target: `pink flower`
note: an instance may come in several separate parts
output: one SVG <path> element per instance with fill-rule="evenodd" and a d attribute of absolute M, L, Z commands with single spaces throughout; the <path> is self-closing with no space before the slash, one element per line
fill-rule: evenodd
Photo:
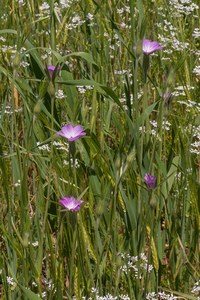
<path fill-rule="evenodd" d="M 143 53 L 146 53 L 144 54 L 148 55 L 156 51 L 157 50 L 161 50 L 162 48 L 159 44 L 159 43 L 155 41 L 151 42 L 151 41 L 147 39 L 143 39 L 143 45 L 142 49 Z M 136 50 L 136 46 L 134 46 L 133 49 Z"/>
<path fill-rule="evenodd" d="M 64 137 L 68 139 L 68 141 L 72 141 L 76 140 L 80 137 L 86 135 L 86 132 L 82 132 L 84 128 L 78 125 L 74 127 L 70 124 L 68 124 L 61 128 L 63 133 L 57 132 L 56 134 Z"/>
<path fill-rule="evenodd" d="M 169 103 L 167 102 L 170 102 L 174 96 L 174 95 L 168 93 L 163 95 L 160 94 L 160 96 L 164 99 L 167 104 Z"/>
<path fill-rule="evenodd" d="M 155 187 L 155 183 L 157 178 L 155 177 L 157 176 L 150 175 L 147 173 L 146 172 L 144 179 L 146 184 L 148 188 L 148 189 L 152 189 L 152 191 Z"/>
<path fill-rule="evenodd" d="M 56 67 L 57 66 L 51 66 L 49 65 L 45 68 L 46 72 L 48 72 L 51 79 L 52 79 L 53 73 Z M 56 74 L 55 78 L 57 76 L 60 70 L 60 69 L 59 65 L 57 68 Z"/>
<path fill-rule="evenodd" d="M 81 200 L 76 201 L 74 197 L 73 196 L 69 198 L 70 197 L 65 196 L 65 197 L 59 200 L 59 201 L 67 210 L 72 211 L 78 211 L 80 209 L 80 205 L 85 201 Z"/>

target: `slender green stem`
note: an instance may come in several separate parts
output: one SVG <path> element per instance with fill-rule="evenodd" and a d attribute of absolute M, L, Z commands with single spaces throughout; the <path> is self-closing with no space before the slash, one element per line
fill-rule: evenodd
<path fill-rule="evenodd" d="M 40 273 L 39 270 L 41 267 L 42 269 L 42 263 L 43 247 L 44 237 L 47 220 L 48 211 L 50 194 L 51 186 L 52 169 L 53 151 L 53 133 L 54 115 L 54 96 L 52 96 L 51 99 L 51 138 L 51 144 L 50 161 L 49 172 L 48 181 L 47 200 L 45 206 L 45 211 L 44 215 L 43 226 L 42 230 L 40 246 L 39 251 L 38 258 L 38 274 Z"/>
<path fill-rule="evenodd" d="M 153 233 L 154 221 L 154 208 L 150 208 L 151 212 L 151 219 L 150 236 L 149 244 L 148 259 L 147 267 L 146 276 L 145 285 L 144 294 L 143 294 L 146 299 L 145 295 L 146 296 L 147 289 L 149 277 L 149 268 L 151 256 L 151 241 L 153 237 Z"/>
<path fill-rule="evenodd" d="M 147 116 L 145 122 L 145 131 L 146 135 L 145 144 L 147 146 L 149 142 L 149 116 Z M 147 109 L 148 105 L 147 87 L 147 80 L 146 78 L 144 85 L 144 113 L 146 109 Z"/>
<path fill-rule="evenodd" d="M 117 228 L 116 211 L 116 206 L 117 196 L 117 192 L 119 181 L 119 171 L 117 171 L 116 176 L 116 180 L 114 194 L 114 206 L 113 210 L 114 218 L 114 235 L 113 252 L 112 257 L 113 259 L 112 264 L 112 268 L 114 265 L 114 271 L 115 269 L 114 273 L 116 276 L 116 270 L 117 272 L 116 265 L 116 254 L 117 238 Z M 112 276 L 113 272 L 111 270 L 111 283 L 112 281 Z M 115 293 L 114 296 L 115 298 Z"/>
<path fill-rule="evenodd" d="M 50 19 L 51 35 L 51 49 L 56 51 L 56 31 L 55 24 L 56 24 L 55 20 L 54 7 L 54 0 L 51 0 L 50 9 Z M 53 59 L 52 62 L 54 66 L 55 63 L 55 58 L 53 55 Z"/>
<path fill-rule="evenodd" d="M 100 276 L 99 271 L 98 273 L 99 267 L 99 256 L 98 241 L 98 233 L 99 221 L 99 217 L 97 217 L 95 229 L 95 248 L 97 263 L 96 262 L 97 277 L 96 284 L 96 288 L 98 288 L 98 282 L 100 285 L 101 279 L 99 275 L 99 278 L 98 277 L 99 274 Z M 98 280 L 98 278 L 99 279 L 99 283 Z"/>
<path fill-rule="evenodd" d="M 78 199 L 78 193 L 77 178 L 76 170 L 75 161 L 75 154 L 74 152 L 72 156 L 73 160 L 73 168 L 74 180 L 76 192 L 76 196 Z"/>
<path fill-rule="evenodd" d="M 77 223 L 76 222 L 75 229 L 74 231 L 73 229 L 73 238 L 72 251 L 71 260 L 70 269 L 69 284 L 69 291 L 72 296 L 73 293 L 73 283 L 72 279 L 73 277 L 74 261 L 75 256 L 76 244 L 77 227 Z"/>
<path fill-rule="evenodd" d="M 158 151 L 158 155 L 161 160 L 162 145 L 162 141 L 163 125 L 163 108 L 165 101 L 165 99 L 163 99 L 163 102 L 162 100 L 159 106 L 160 110 L 159 111 L 159 122 L 158 126 L 159 130 L 159 138 Z M 161 172 L 160 168 L 158 168 L 157 179 L 157 185 L 159 185 L 161 180 Z M 165 93 L 166 97 L 165 95 L 166 98 L 169 90 L 168 86 Z"/>

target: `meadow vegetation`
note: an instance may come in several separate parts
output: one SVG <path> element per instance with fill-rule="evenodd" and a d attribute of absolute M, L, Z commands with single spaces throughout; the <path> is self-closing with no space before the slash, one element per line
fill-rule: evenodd
<path fill-rule="evenodd" d="M 8 300 L 27 299 L 80 299 L 87 300 L 100 299 L 148 300 L 167 299 L 199 299 L 200 285 L 200 135 L 200 91 L 199 87 L 200 65 L 200 8 L 197 0 L 48 0 L 0 0 L 0 194 L 0 298 Z"/>

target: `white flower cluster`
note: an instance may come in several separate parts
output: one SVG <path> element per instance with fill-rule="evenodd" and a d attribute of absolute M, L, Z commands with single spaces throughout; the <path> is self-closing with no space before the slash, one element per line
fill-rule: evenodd
<path fill-rule="evenodd" d="M 75 167 L 78 168 L 80 167 L 79 163 L 77 159 L 75 159 Z M 63 165 L 69 165 L 69 162 L 65 160 L 63 161 Z M 70 159 L 71 165 L 73 168 L 73 159 L 72 158 Z"/>
<path fill-rule="evenodd" d="M 86 93 L 87 90 L 91 90 L 95 87 L 93 86 L 77 86 L 78 92 L 82 94 Z"/>
<path fill-rule="evenodd" d="M 16 0 L 16 2 L 17 2 L 23 6 L 27 5 L 25 4 L 27 3 L 23 0 Z"/>
<path fill-rule="evenodd" d="M 169 121 L 165 120 L 164 120 L 162 124 L 163 125 L 163 129 L 167 130 L 168 132 L 170 130 L 170 126 L 172 125 Z M 153 120 L 154 121 L 149 121 L 150 124 L 155 128 L 157 128 L 157 121 Z M 152 130 L 152 135 L 155 135 L 155 131 Z"/>
<path fill-rule="evenodd" d="M 200 66 L 196 66 L 193 70 L 193 74 L 194 72 L 198 77 L 200 74 Z"/>
<path fill-rule="evenodd" d="M 199 293 L 200 291 L 200 286 L 199 285 L 200 281 L 199 281 L 195 283 L 191 292 L 195 294 Z"/>
<path fill-rule="evenodd" d="M 39 9 L 42 13 L 39 15 L 42 16 L 45 14 L 49 15 L 50 13 L 50 5 L 46 2 L 44 2 L 39 8 Z"/>
<path fill-rule="evenodd" d="M 80 26 L 86 22 L 86 21 L 81 19 L 81 18 L 78 14 L 73 17 L 71 22 L 73 23 L 68 23 L 70 24 L 66 25 L 66 28 L 68 28 L 68 30 L 76 29 L 79 25 Z"/>
<path fill-rule="evenodd" d="M 179 17 L 184 15 L 181 14 L 190 15 L 195 9 L 199 9 L 199 6 L 195 4 L 190 0 L 180 0 L 181 4 L 180 4 L 178 0 L 172 0 L 168 2 L 171 6 L 171 10 L 173 14 L 174 11 L 174 16 Z M 184 4 L 190 4 L 188 5 L 182 5 Z"/>
<path fill-rule="evenodd" d="M 158 292 L 157 294 L 154 292 L 148 292 L 150 293 L 146 294 L 146 300 L 174 300 L 179 298 L 177 297 L 172 294 L 165 294 L 165 292 Z M 118 297 L 115 297 L 110 294 L 108 294 L 104 296 L 99 296 L 98 293 L 98 289 L 92 288 L 91 292 L 96 295 L 93 296 L 97 298 L 94 299 L 103 300 L 113 300 L 118 299 Z M 130 300 L 130 297 L 127 295 L 119 295 L 119 300 L 120 299 L 126 300 Z M 86 297 L 82 297 L 82 300 L 87 300 Z M 87 299 L 89 300 L 93 300 L 93 298 L 91 297 Z M 73 299 L 76 299 L 76 297 L 73 297 Z"/>
<path fill-rule="evenodd" d="M 58 150 L 63 150 L 67 152 L 69 152 L 69 147 L 68 143 L 65 142 L 63 143 L 55 141 L 54 140 L 53 145 L 56 146 L 57 151 Z M 46 151 L 50 152 L 51 150 L 50 151 L 50 146 L 47 144 L 45 144 L 40 146 L 41 143 L 39 142 L 37 142 L 38 149 L 42 151 Z"/>
<path fill-rule="evenodd" d="M 199 28 L 195 28 L 192 34 L 192 37 L 193 35 L 195 39 L 199 38 L 200 36 L 200 32 Z"/>
<path fill-rule="evenodd" d="M 196 103 L 195 101 L 187 100 L 188 102 L 182 100 L 178 100 L 177 103 L 180 103 L 186 105 L 188 107 L 194 107 L 194 106 L 195 105 L 197 104 Z M 197 106 L 196 106 L 195 107 L 198 111 L 200 111 L 200 103 L 198 103 Z"/>
<path fill-rule="evenodd" d="M 98 288 L 92 288 L 91 291 L 92 294 L 96 294 L 94 295 L 95 299 L 100 300 L 117 300 L 118 298 L 116 295 L 115 297 L 108 293 L 108 294 L 104 296 L 99 296 L 99 294 L 98 296 L 99 292 Z M 119 298 L 125 300 L 130 300 L 129 296 L 127 295 L 121 295 L 123 294 L 119 295 Z M 82 297 L 82 300 L 86 300 L 86 297 Z M 93 300 L 93 298 L 91 297 L 89 298 L 87 299 L 89 300 Z M 74 299 L 76 299 L 75 297 Z"/>
<path fill-rule="evenodd" d="M 200 126 L 196 127 L 197 126 L 193 126 L 192 131 L 193 129 L 193 137 L 194 137 L 198 140 L 193 143 L 191 143 L 191 149 L 189 151 L 192 153 L 194 153 L 198 155 L 200 154 Z"/>
<path fill-rule="evenodd" d="M 128 254 L 126 255 L 122 253 L 118 255 L 120 255 L 123 259 L 128 259 L 128 262 L 122 266 L 121 265 L 120 269 L 127 274 L 129 272 L 127 271 L 133 270 L 135 274 L 135 277 L 138 278 L 138 266 L 137 264 L 138 260 L 138 256 L 132 257 Z M 141 280 L 143 271 L 147 271 L 147 266 L 148 266 L 148 270 L 149 274 L 153 269 L 153 266 L 151 265 L 147 265 L 148 260 L 145 254 L 143 253 L 141 253 L 140 257 L 142 261 L 140 265 L 140 278 Z"/>
<path fill-rule="evenodd" d="M 55 97 L 61 99 L 62 99 L 66 97 L 67 97 L 64 93 L 64 91 L 60 89 L 59 88 L 58 92 L 55 93 Z"/>
<path fill-rule="evenodd" d="M 175 37 L 175 33 L 174 31 L 170 31 L 171 37 L 169 38 L 162 36 L 164 35 L 158 34 L 158 37 L 161 42 L 161 45 L 164 47 L 168 45 L 170 43 L 172 48 L 176 51 L 181 51 L 188 48 L 189 44 L 190 43 L 185 42 L 181 42 Z"/>
<path fill-rule="evenodd" d="M 62 9 L 67 8 L 69 8 L 73 2 L 73 0 L 60 0 L 61 7 Z M 79 0 L 76 0 L 76 2 L 79 2 Z"/>

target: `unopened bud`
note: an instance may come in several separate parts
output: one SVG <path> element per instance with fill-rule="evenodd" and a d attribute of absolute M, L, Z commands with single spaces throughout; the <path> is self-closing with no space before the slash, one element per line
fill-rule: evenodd
<path fill-rule="evenodd" d="M 19 67 L 20 63 L 20 53 L 18 50 L 15 55 L 13 63 L 13 67 L 16 69 Z"/>
<path fill-rule="evenodd" d="M 166 83 L 167 87 L 171 87 L 171 85 L 172 85 L 174 80 L 175 74 L 174 70 L 172 70 L 169 75 Z"/>
<path fill-rule="evenodd" d="M 115 164 L 116 170 L 119 170 L 121 166 L 121 156 L 118 154 L 117 158 L 115 162 Z"/>
<path fill-rule="evenodd" d="M 122 265 L 122 259 L 120 255 L 117 257 L 117 261 L 116 263 L 118 270 Z"/>
<path fill-rule="evenodd" d="M 143 50 L 143 40 L 140 39 L 137 44 L 136 49 L 136 57 L 138 60 L 141 55 Z"/>
<path fill-rule="evenodd" d="M 54 85 L 52 81 L 50 81 L 49 84 L 48 88 L 48 92 L 51 98 L 55 96 L 55 89 Z"/>
<path fill-rule="evenodd" d="M 25 247 L 29 246 L 28 245 L 28 243 L 29 233 L 25 232 L 24 234 L 23 245 Z"/>
<path fill-rule="evenodd" d="M 200 116 L 197 116 L 196 120 L 195 118 L 195 126 L 199 126 L 200 124 Z"/>
<path fill-rule="evenodd" d="M 150 198 L 150 207 L 154 209 L 156 207 L 157 203 L 156 197 L 154 193 L 155 192 L 152 192 Z"/>
<path fill-rule="evenodd" d="M 33 111 L 36 116 L 41 110 L 42 104 L 43 103 L 42 99 L 39 99 L 35 106 Z"/>
<path fill-rule="evenodd" d="M 135 149 L 133 149 L 127 157 L 127 163 L 130 164 L 132 163 L 135 157 Z"/>
<path fill-rule="evenodd" d="M 48 83 L 48 82 L 44 80 L 45 81 L 41 81 L 40 83 L 39 92 L 39 98 L 42 99 L 45 95 L 47 91 Z"/>
<path fill-rule="evenodd" d="M 104 200 L 100 200 L 97 206 L 96 213 L 97 213 L 97 217 L 99 217 L 103 214 L 104 208 Z"/>

